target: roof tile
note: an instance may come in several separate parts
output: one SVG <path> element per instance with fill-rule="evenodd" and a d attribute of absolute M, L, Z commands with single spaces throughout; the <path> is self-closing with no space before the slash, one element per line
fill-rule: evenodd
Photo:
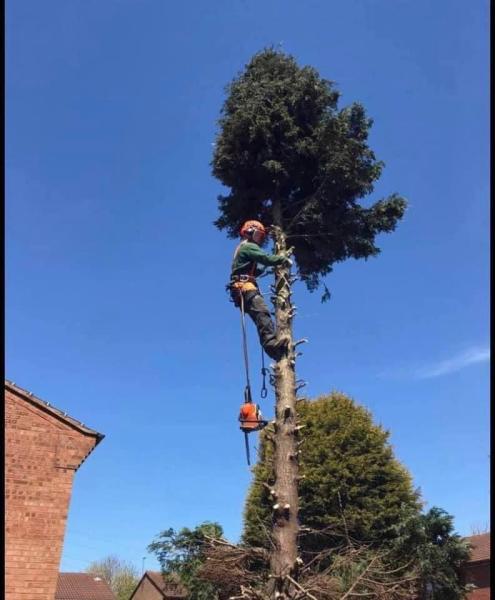
<path fill-rule="evenodd" d="M 471 556 L 469 562 L 472 562 L 484 560 L 490 560 L 490 532 L 478 535 L 476 535 L 465 538 L 471 545 Z"/>
<path fill-rule="evenodd" d="M 55 600 L 117 600 L 107 583 L 102 579 L 93 575 L 85 573 L 63 572 L 58 575 L 57 587 L 55 596 Z"/>

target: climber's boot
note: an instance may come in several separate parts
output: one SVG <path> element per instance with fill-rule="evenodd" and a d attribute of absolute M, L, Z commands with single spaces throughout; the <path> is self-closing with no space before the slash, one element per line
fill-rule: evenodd
<path fill-rule="evenodd" d="M 289 336 L 282 336 L 276 337 L 274 336 L 271 340 L 266 343 L 264 348 L 267 354 L 274 360 L 280 360 L 284 354 L 286 354 L 289 348 L 290 342 Z"/>

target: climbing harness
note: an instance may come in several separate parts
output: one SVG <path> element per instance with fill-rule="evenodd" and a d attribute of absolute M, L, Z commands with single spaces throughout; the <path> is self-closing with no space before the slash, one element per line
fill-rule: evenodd
<path fill-rule="evenodd" d="M 246 327 L 244 305 L 244 298 L 242 292 L 239 292 L 240 300 L 241 323 L 243 347 L 244 360 L 246 376 L 246 384 L 244 392 L 244 403 L 240 409 L 239 418 L 241 431 L 244 433 L 247 463 L 250 467 L 250 455 L 248 434 L 263 429 L 268 423 L 262 416 L 259 406 L 253 402 L 252 398 L 249 371 L 249 365 L 247 343 Z M 268 371 L 264 366 L 264 358 L 262 349 L 262 365 L 263 383 L 261 393 L 262 398 L 266 397 L 267 391 L 265 383 L 265 376 Z"/>

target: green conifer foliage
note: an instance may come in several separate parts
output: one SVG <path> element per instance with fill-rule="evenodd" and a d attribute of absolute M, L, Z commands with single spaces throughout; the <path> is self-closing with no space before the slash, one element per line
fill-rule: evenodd
<path fill-rule="evenodd" d="M 241 223 L 247 219 L 259 219 L 266 225 L 273 225 L 273 201 L 280 201 L 282 205 L 282 220 L 279 224 L 294 252 L 300 275 L 310 290 L 316 289 L 324 276 L 331 272 L 333 263 L 350 258 L 366 258 L 380 253 L 374 238 L 379 232 L 392 232 L 407 206 L 405 200 L 396 194 L 376 202 L 370 207 L 362 207 L 358 201 L 371 193 L 382 171 L 383 162 L 377 160 L 367 141 L 372 121 L 366 114 L 364 107 L 358 103 L 339 109 L 338 105 L 339 93 L 332 82 L 322 78 L 312 66 L 300 67 L 292 57 L 269 48 L 256 54 L 243 71 L 226 89 L 228 94 L 222 110 L 212 164 L 214 174 L 229 190 L 229 194 L 219 196 L 220 215 L 215 224 L 233 237 L 237 236 Z"/>
<path fill-rule="evenodd" d="M 215 585 L 199 578 L 198 573 L 205 561 L 205 546 L 207 546 L 207 538 L 222 539 L 223 531 L 221 525 L 215 522 L 205 521 L 192 529 L 184 527 L 177 531 L 172 528 L 162 531 L 152 543 L 148 545 L 148 551 L 154 553 L 161 566 L 162 574 L 166 581 L 176 583 L 177 576 L 188 592 L 188 600 L 218 600 Z"/>
<path fill-rule="evenodd" d="M 419 514 L 420 504 L 418 492 L 414 490 L 410 475 L 395 457 L 388 441 L 389 433 L 379 425 L 374 424 L 370 412 L 344 394 L 335 392 L 312 401 L 304 400 L 298 402 L 298 416 L 304 428 L 304 443 L 301 447 L 300 472 L 303 477 L 299 483 L 300 505 L 299 520 L 303 529 L 300 542 L 302 550 L 315 550 L 339 545 L 348 536 L 356 541 L 381 543 L 395 536 L 395 528 L 402 517 L 405 509 Z M 270 485 L 273 481 L 270 460 L 272 454 L 269 431 L 261 436 L 258 464 L 254 468 L 254 480 L 246 501 L 243 540 L 247 544 L 267 546 L 270 527 Z M 324 536 L 304 532 L 306 528 L 327 531 Z"/>
<path fill-rule="evenodd" d="M 460 600 L 465 598 L 469 589 L 469 585 L 465 585 L 462 580 L 462 566 L 469 558 L 470 552 L 469 543 L 454 530 L 454 518 L 443 509 L 433 506 L 424 514 L 418 515 L 405 513 L 402 520 L 397 525 L 392 547 L 396 561 L 407 559 L 414 561 L 420 575 L 420 592 L 417 600 Z"/>

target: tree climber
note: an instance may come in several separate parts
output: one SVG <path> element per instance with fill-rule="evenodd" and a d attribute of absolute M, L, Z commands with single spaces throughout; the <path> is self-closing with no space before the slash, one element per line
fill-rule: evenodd
<path fill-rule="evenodd" d="M 256 276 L 262 274 L 267 266 L 275 266 L 287 263 L 292 264 L 289 258 L 283 255 L 269 255 L 261 249 L 266 236 L 266 230 L 262 223 L 254 220 L 249 220 L 244 223 L 240 230 L 240 235 L 243 239 L 235 250 L 232 266 L 231 279 L 229 287 L 234 305 L 240 308 L 242 299 L 244 310 L 251 318 L 256 325 L 261 345 L 267 354 L 274 360 L 278 360 L 288 348 L 289 342 L 289 337 L 277 337 L 272 319 L 268 308 L 265 303 L 257 285 Z M 259 268 L 258 263 L 265 266 Z"/>

